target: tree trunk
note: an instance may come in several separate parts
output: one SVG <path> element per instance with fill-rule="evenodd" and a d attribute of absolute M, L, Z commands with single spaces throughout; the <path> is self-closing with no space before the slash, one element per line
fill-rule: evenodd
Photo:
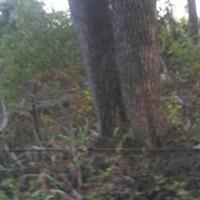
<path fill-rule="evenodd" d="M 96 105 L 98 122 L 100 127 L 100 132 L 102 136 L 106 138 L 112 136 L 114 129 L 121 126 L 125 124 L 126 120 L 122 101 L 120 88 L 117 68 L 115 58 L 114 43 L 113 32 L 109 12 L 109 7 L 108 0 L 70 0 L 70 8 L 72 16 L 75 26 L 78 37 L 81 45 L 87 73 L 94 96 Z"/>
<path fill-rule="evenodd" d="M 157 43 L 155 5 L 155 1 L 145 0 L 129 0 L 123 1 L 111 0 L 112 16 L 113 25 L 117 57 L 117 61 L 120 77 L 124 106 L 125 104 L 126 114 L 131 128 L 136 135 L 136 141 L 141 145 L 147 145 L 151 143 L 158 145 L 163 134 L 165 134 L 168 127 L 162 108 L 160 100 L 161 91 L 160 86 L 160 71 L 158 46 Z"/>
<path fill-rule="evenodd" d="M 188 0 L 188 19 L 189 17 L 188 24 L 188 35 L 192 40 L 194 43 L 195 45 L 198 41 L 198 36 L 199 32 L 198 27 L 198 18 L 197 13 L 196 4 L 195 0 Z"/>

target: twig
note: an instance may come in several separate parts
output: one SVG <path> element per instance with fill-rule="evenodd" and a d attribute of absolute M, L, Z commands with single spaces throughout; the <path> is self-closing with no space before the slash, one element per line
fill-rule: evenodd
<path fill-rule="evenodd" d="M 0 127 L 0 132 L 2 132 L 7 126 L 8 122 L 8 118 L 9 116 L 7 111 L 6 108 L 5 103 L 4 105 L 3 101 L 0 101 L 0 105 L 2 113 L 1 111 L 2 118 L 1 116 L 2 120 Z"/>

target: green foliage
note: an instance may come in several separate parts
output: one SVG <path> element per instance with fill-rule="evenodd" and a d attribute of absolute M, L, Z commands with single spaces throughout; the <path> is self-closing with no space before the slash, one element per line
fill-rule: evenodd
<path fill-rule="evenodd" d="M 166 108 L 167 115 L 171 123 L 178 127 L 178 126 L 182 127 L 185 131 L 188 131 L 190 127 L 190 125 L 191 125 L 189 120 L 185 117 L 184 116 L 182 110 L 182 106 L 179 104 L 175 102 L 169 102 L 165 104 Z"/>
<path fill-rule="evenodd" d="M 191 133 L 192 137 L 197 134 L 199 127 L 200 112 L 199 99 L 199 89 L 200 81 L 199 77 L 200 73 L 200 43 L 194 44 L 188 37 L 187 31 L 188 31 L 187 25 L 188 21 L 184 18 L 178 21 L 173 18 L 172 11 L 169 10 L 165 16 L 160 18 L 159 22 L 160 44 L 162 57 L 166 64 L 168 72 L 172 80 L 172 84 L 166 85 L 164 89 L 163 96 L 172 97 L 170 101 L 169 98 L 165 103 L 166 112 L 168 117 L 173 124 L 181 128 L 185 132 L 190 136 Z"/>
<path fill-rule="evenodd" d="M 17 0 L 13 6 L 15 11 L 15 15 L 12 20 L 15 22 L 15 26 L 13 30 L 11 30 L 0 38 L 0 57 L 2 61 L 0 65 L 1 73 L 0 89 L 1 93 L 0 96 L 9 99 L 13 99 L 13 97 L 24 95 L 27 90 L 31 90 L 32 85 L 39 80 L 43 73 L 47 70 L 55 68 L 64 71 L 68 70 L 73 74 L 78 66 L 79 60 L 79 51 L 78 46 L 76 43 L 75 36 L 72 25 L 71 20 L 67 14 L 63 12 L 46 13 L 43 9 L 42 4 L 34 0 L 30 1 L 25 1 Z M 2 29 L 6 28 L 4 25 Z"/>
<path fill-rule="evenodd" d="M 188 38 L 187 33 L 187 21 L 184 17 L 180 21 L 170 20 L 173 17 L 166 15 L 168 16 L 164 16 L 160 22 L 160 40 L 161 52 L 164 57 L 167 64 L 171 73 L 175 73 L 175 75 L 187 76 L 188 78 L 192 78 L 191 76 L 198 70 L 199 72 L 200 68 L 199 65 L 200 59 L 198 55 L 199 55 L 200 51 L 200 44 L 194 45 L 192 41 Z"/>
<path fill-rule="evenodd" d="M 7 177 L 9 178 L 3 180 L 0 185 L 0 191 L 2 190 L 2 192 L 0 192 L 0 199 L 1 200 L 2 197 L 2 200 L 8 200 L 11 196 L 15 198 L 17 200 L 21 199 L 20 190 L 20 186 L 16 178 L 9 176 L 11 177 Z"/>
<path fill-rule="evenodd" d="M 4 193 L 5 192 L 0 191 L 0 200 L 7 200 L 8 199 Z"/>

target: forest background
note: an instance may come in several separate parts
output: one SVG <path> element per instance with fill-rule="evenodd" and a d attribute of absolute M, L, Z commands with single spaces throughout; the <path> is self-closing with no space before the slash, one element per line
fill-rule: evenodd
<path fill-rule="evenodd" d="M 46 11 L 43 3 L 32 0 L 6 0 L 0 3 L 0 75 L 1 121 L 4 121 L 0 135 L 0 145 L 2 150 L 0 154 L 0 200 L 15 199 L 37 200 L 42 199 L 91 199 L 172 199 L 180 200 L 198 199 L 199 194 L 197 182 L 200 178 L 198 173 L 199 165 L 196 152 L 191 157 L 191 152 L 180 156 L 180 152 L 173 154 L 160 155 L 146 152 L 134 157 L 134 148 L 124 155 L 121 151 L 125 141 L 134 139 L 134 133 L 128 133 L 123 136 L 116 148 L 108 152 L 92 152 L 89 148 L 99 136 L 92 96 L 75 33 L 72 21 L 69 12 L 61 11 Z M 158 12 L 158 25 L 161 66 L 162 102 L 167 118 L 172 125 L 173 131 L 167 136 L 165 144 L 169 150 L 173 148 L 198 150 L 200 142 L 199 132 L 200 128 L 200 46 L 199 42 L 194 42 L 188 35 L 188 23 L 187 15 L 182 17 L 173 17 L 178 13 L 173 11 L 172 1 L 166 1 L 163 11 Z M 117 128 L 112 138 L 114 143 L 119 140 Z M 174 157 L 177 158 L 177 154 L 183 159 L 174 165 Z M 184 173 L 183 177 L 174 173 L 178 171 Z M 4 107 L 9 115 L 8 120 L 4 112 Z M 166 168 L 166 159 L 170 163 Z"/>

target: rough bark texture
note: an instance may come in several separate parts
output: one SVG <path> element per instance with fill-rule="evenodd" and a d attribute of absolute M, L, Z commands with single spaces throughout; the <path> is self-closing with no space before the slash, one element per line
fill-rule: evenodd
<path fill-rule="evenodd" d="M 116 48 L 117 56 L 117 61 L 120 77 L 123 99 L 124 104 L 126 107 L 126 113 L 131 127 L 135 133 L 137 141 L 145 141 L 144 143 L 149 143 L 148 140 L 155 144 L 160 143 L 160 139 L 167 129 L 167 124 L 162 109 L 160 98 L 160 75 L 159 56 L 157 43 L 155 6 L 155 2 L 148 0 L 129 0 L 123 1 L 111 0 L 112 17 Z"/>
<path fill-rule="evenodd" d="M 189 14 L 188 19 L 189 17 L 188 26 L 188 35 L 196 45 L 197 41 L 198 43 L 198 36 L 199 32 L 198 27 L 198 19 L 196 5 L 196 1 L 194 0 L 188 0 L 188 16 Z"/>
<path fill-rule="evenodd" d="M 113 130 L 121 125 L 125 123 L 126 119 L 122 102 L 117 68 L 115 59 L 114 44 L 113 32 L 109 12 L 109 7 L 108 0 L 70 0 L 70 7 L 73 20 L 76 28 L 76 32 L 78 36 L 81 45 L 88 76 L 93 93 L 94 94 L 97 111 L 97 116 L 100 127 L 100 131 L 102 135 L 107 137 L 112 135 Z"/>

